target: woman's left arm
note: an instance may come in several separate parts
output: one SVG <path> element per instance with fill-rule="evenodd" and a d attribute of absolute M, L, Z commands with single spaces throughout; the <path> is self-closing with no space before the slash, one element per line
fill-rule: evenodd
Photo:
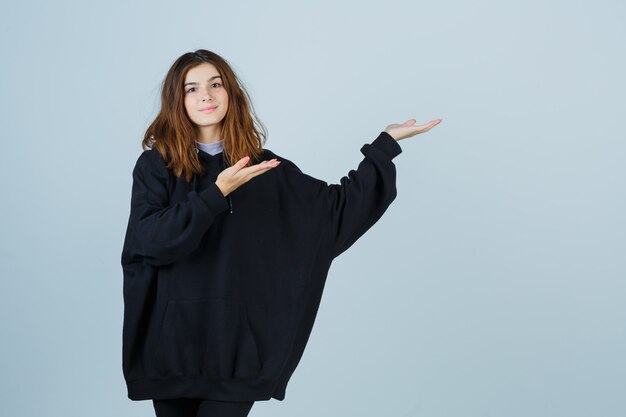
<path fill-rule="evenodd" d="M 370 144 L 364 145 L 361 150 L 365 157 L 356 171 L 351 170 L 348 176 L 342 178 L 340 184 L 331 184 L 328 189 L 333 215 L 333 230 L 335 234 L 333 254 L 336 257 L 353 245 L 357 240 L 379 220 L 397 195 L 396 182 L 396 169 L 392 160 L 402 151 L 397 141 L 408 138 L 427 131 L 441 122 L 442 119 L 436 119 L 424 125 L 415 126 L 416 119 L 411 119 L 402 124 L 391 124 Z"/>
<path fill-rule="evenodd" d="M 397 141 L 425 132 L 439 123 L 441 118 L 422 126 L 414 126 L 414 118 L 401 125 L 397 124 L 389 125 L 372 143 L 363 145 L 360 152 L 365 156 L 356 170 L 350 170 L 348 174 L 341 179 L 339 184 L 329 184 L 302 173 L 297 167 L 288 161 L 285 168 L 292 172 L 291 180 L 298 190 L 303 191 L 311 197 L 312 206 L 321 205 L 327 216 L 322 216 L 328 219 L 333 248 L 332 249 L 333 258 L 338 256 L 351 246 L 378 221 L 396 197 L 396 169 L 392 160 L 403 151 Z"/>

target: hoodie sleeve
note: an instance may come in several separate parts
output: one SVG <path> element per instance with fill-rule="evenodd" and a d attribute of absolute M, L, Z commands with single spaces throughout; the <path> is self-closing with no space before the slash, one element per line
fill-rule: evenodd
<path fill-rule="evenodd" d="M 204 234 L 213 222 L 216 215 L 225 211 L 229 206 L 226 198 L 214 182 L 201 192 L 189 191 L 187 200 L 170 205 L 168 189 L 169 173 L 165 163 L 155 150 L 149 150 L 140 155 L 133 171 L 133 181 L 131 197 L 131 209 L 129 221 L 129 228 L 135 239 L 135 254 L 143 257 L 145 262 L 155 265 L 163 265 L 173 262 L 197 248 Z"/>
<path fill-rule="evenodd" d="M 363 145 L 360 150 L 364 157 L 356 170 L 350 170 L 348 174 L 341 179 L 339 184 L 329 184 L 302 173 L 292 162 L 286 165 L 294 191 L 300 193 L 305 193 L 310 200 L 312 206 L 319 210 L 323 210 L 322 217 L 327 219 L 332 247 L 333 258 L 337 257 L 351 246 L 368 230 L 377 222 L 397 195 L 396 182 L 396 169 L 392 159 L 401 153 L 402 149 L 395 139 L 383 130 L 372 143 Z"/>

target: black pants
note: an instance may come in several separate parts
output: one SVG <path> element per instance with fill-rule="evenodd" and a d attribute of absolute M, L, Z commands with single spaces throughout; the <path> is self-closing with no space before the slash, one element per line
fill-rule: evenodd
<path fill-rule="evenodd" d="M 180 399 L 153 400 L 153 403 L 157 417 L 246 417 L 254 404 L 254 401 L 237 402 L 197 399 L 182 398 Z"/>

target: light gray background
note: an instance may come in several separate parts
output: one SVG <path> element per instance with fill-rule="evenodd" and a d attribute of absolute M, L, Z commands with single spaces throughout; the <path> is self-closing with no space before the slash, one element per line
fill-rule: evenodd
<path fill-rule="evenodd" d="M 625 5 L 618 1 L 536 1 L 503 1 L 263 2 L 3 2 L 0 8 L 2 66 L 0 112 L 2 119 L 0 282 L 0 416 L 153 416 L 152 403 L 128 401 L 121 371 L 122 281 L 120 256 L 129 209 L 131 173 L 145 128 L 157 113 L 159 85 L 176 56 L 198 48 L 212 49 L 230 61 L 251 93 L 260 118 L 270 130 L 267 148 L 294 161 L 305 172 L 335 184 L 362 160 L 359 150 L 389 124 L 416 118 L 420 124 L 441 117 L 444 122 L 427 133 L 399 142 L 404 152 L 396 158 L 398 197 L 383 217 L 359 242 L 334 262 L 308 348 L 287 389 L 286 400 L 257 402 L 249 416 L 367 416 L 562 417 L 626 415 L 625 197 Z"/>

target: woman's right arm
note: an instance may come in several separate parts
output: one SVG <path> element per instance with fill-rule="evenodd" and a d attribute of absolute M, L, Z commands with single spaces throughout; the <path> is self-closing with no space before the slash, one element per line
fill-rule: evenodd
<path fill-rule="evenodd" d="M 229 206 L 225 196 L 215 183 L 211 183 L 207 188 L 199 192 L 189 191 L 187 200 L 170 206 L 168 192 L 168 171 L 161 158 L 155 154 L 149 154 L 154 151 L 145 151 L 138 159 L 134 169 L 129 224 L 129 231 L 134 234 L 136 243 L 134 253 L 143 257 L 145 262 L 155 265 L 163 265 L 171 263 L 188 254 L 198 247 L 202 237 L 213 222 L 217 215 L 227 210 Z"/>
<path fill-rule="evenodd" d="M 225 196 L 256 176 L 260 175 L 277 166 L 280 161 L 266 161 L 247 167 L 249 157 L 244 157 L 234 165 L 222 171 L 218 176 L 215 183 L 210 183 L 208 187 L 200 192 L 190 191 L 187 200 L 170 206 L 168 192 L 168 183 L 170 175 L 165 163 L 156 150 L 142 152 L 133 171 L 133 182 L 131 200 L 131 212 L 129 220 L 129 232 L 133 234 L 137 243 L 132 254 L 142 256 L 145 262 L 155 265 L 163 265 L 171 263 L 190 253 L 198 247 L 203 236 L 217 215 L 227 210 L 229 205 Z"/>

